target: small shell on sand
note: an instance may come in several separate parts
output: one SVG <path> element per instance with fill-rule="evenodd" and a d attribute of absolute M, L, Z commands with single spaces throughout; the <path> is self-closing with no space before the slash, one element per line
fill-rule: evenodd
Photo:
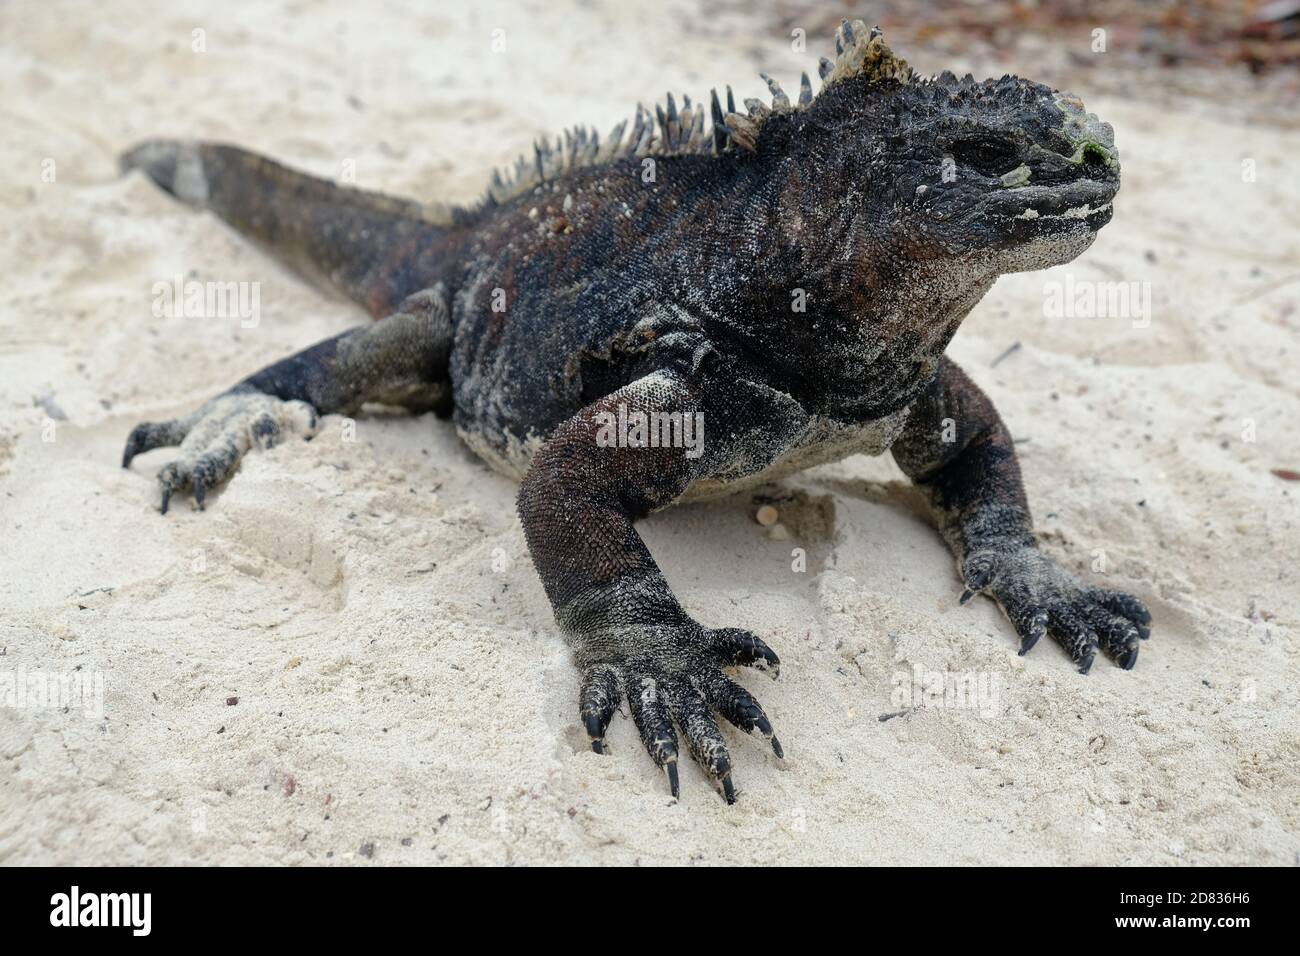
<path fill-rule="evenodd" d="M 779 517 L 779 513 L 777 509 L 771 505 L 763 505 L 756 510 L 755 517 L 756 521 L 761 525 L 765 527 L 770 527 L 778 521 Z"/>

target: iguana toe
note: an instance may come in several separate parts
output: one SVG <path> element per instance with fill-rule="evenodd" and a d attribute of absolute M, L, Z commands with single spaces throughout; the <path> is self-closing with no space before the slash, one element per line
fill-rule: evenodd
<path fill-rule="evenodd" d="M 124 469 L 129 468 L 135 456 L 159 447 L 166 447 L 180 444 L 186 433 L 185 425 L 180 419 L 157 423 L 147 422 L 137 425 L 129 435 L 123 454 L 122 463 Z"/>
<path fill-rule="evenodd" d="M 129 467 L 135 455 L 155 448 L 179 445 L 179 456 L 159 470 L 160 513 L 167 514 L 173 495 L 189 490 L 199 510 L 204 510 L 208 491 L 220 485 L 232 475 L 246 452 L 255 445 L 269 449 L 286 430 L 312 436 L 319 421 L 314 408 L 302 401 L 285 401 L 259 392 L 243 391 L 224 394 L 206 404 L 191 416 L 162 423 L 143 423 L 131 431 L 123 456 L 123 467 Z"/>
<path fill-rule="evenodd" d="M 774 680 L 780 675 L 780 660 L 774 651 L 763 641 L 748 631 L 732 628 L 706 630 L 705 635 L 714 653 L 718 655 L 725 666 L 748 666 L 765 673 Z"/>
<path fill-rule="evenodd" d="M 984 593 L 996 600 L 1021 638 L 1020 655 L 1026 654 L 1048 632 L 1067 652 L 1081 674 L 1089 673 L 1098 649 L 1123 669 L 1132 669 L 1137 662 L 1140 641 L 1149 637 L 1150 615 L 1139 600 L 1123 592 L 1087 585 L 1046 557 L 1032 545 L 1018 542 L 981 548 L 968 557 L 963 567 L 966 586 L 962 603 L 974 593 Z"/>
<path fill-rule="evenodd" d="M 580 712 L 594 752 L 604 754 L 604 737 L 610 721 L 621 700 L 620 677 L 616 669 L 608 664 L 598 664 L 587 668 L 584 672 L 580 693 Z"/>

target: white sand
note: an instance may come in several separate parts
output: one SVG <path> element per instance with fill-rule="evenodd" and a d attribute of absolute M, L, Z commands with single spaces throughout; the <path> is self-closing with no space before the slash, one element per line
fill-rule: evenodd
<path fill-rule="evenodd" d="M 1088 254 L 1066 269 L 1003 279 L 964 326 L 952 353 L 992 395 L 1015 434 L 1045 548 L 1083 573 L 1104 550 L 1111 584 L 1138 592 L 1156 614 L 1155 633 L 1130 674 L 1101 661 L 1085 679 L 1050 640 L 1021 660 L 1009 626 L 987 600 L 960 607 L 952 561 L 890 460 L 853 459 L 788 481 L 777 506 L 793 540 L 776 542 L 754 522 L 751 498 L 674 510 L 645 523 L 644 533 L 685 605 L 707 624 L 749 627 L 769 640 L 785 661 L 778 683 L 747 673 L 787 747 L 785 765 L 731 732 L 740 803 L 728 809 L 691 766 L 675 805 L 625 717 L 614 720 L 610 758 L 591 755 L 576 720 L 576 678 L 525 550 L 509 483 L 489 473 L 435 418 L 363 418 L 351 443 L 333 418 L 320 438 L 254 455 L 203 515 L 183 501 L 159 518 L 152 478 L 166 451 L 117 467 L 131 425 L 184 412 L 252 370 L 360 321 L 351 307 L 324 299 L 209 217 L 188 212 L 138 177 L 118 178 L 114 155 L 148 135 L 226 138 L 333 177 L 352 159 L 359 184 L 421 197 L 468 199 L 537 135 L 580 120 L 607 127 L 667 88 L 699 94 L 727 81 L 756 96 L 760 66 L 792 83 L 827 45 L 814 36 L 804 57 L 735 15 L 632 15 L 624 3 L 528 3 L 511 13 L 457 5 L 407 21 L 395 4 L 262 2 L 227 5 L 126 3 L 0 7 L 0 88 L 4 89 L 0 192 L 0 674 L 103 675 L 103 716 L 49 707 L 0 707 L 0 863 L 326 863 L 396 863 L 1287 863 L 1300 859 L 1299 488 L 1269 470 L 1300 467 L 1299 134 L 1237 121 L 1231 105 L 1081 95 L 1117 128 L 1125 177 L 1115 219 Z M 176 276 L 260 282 L 262 324 L 153 317 L 151 286 Z M 1151 326 L 1118 318 L 1044 319 L 1044 282 L 1066 277 L 1150 282 Z M 974 674 L 990 690 L 977 707 L 902 707 L 891 695 L 916 669 Z M 794 546 L 807 549 L 808 573 L 789 570 Z M 1256 160 L 1257 182 L 1241 182 L 1241 159 Z M 206 29 L 206 53 L 191 53 L 192 29 Z M 495 27 L 506 29 L 506 53 L 490 52 Z M 1024 346 L 992 370 L 989 363 L 1015 340 Z M 904 48 L 926 70 L 949 65 Z"/>

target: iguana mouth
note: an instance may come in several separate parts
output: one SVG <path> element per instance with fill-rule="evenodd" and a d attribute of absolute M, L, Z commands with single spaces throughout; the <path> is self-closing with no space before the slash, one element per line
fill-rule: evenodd
<path fill-rule="evenodd" d="M 1010 188 L 988 198 L 979 211 L 992 217 L 1032 226 L 1031 232 L 1038 235 L 1047 230 L 1076 228 L 1081 223 L 1094 230 L 1106 224 L 1112 216 L 1112 201 L 1118 190 L 1118 181 L 1083 180 L 1072 183 L 1049 186 L 1031 185 Z"/>
<path fill-rule="evenodd" d="M 1038 210 L 1033 208 L 1026 209 L 1013 218 L 1021 220 L 1083 220 L 1091 225 L 1103 215 L 1108 222 L 1112 209 L 1112 202 L 1107 202 L 1098 206 L 1087 203 L 1078 207 L 1072 207 L 1060 213 L 1052 213 L 1040 214 Z"/>

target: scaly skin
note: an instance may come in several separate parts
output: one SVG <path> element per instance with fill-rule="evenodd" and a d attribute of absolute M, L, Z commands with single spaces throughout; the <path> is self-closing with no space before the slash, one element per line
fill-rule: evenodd
<path fill-rule="evenodd" d="M 782 751 L 762 707 L 722 671 L 742 664 L 778 674 L 779 658 L 759 637 L 739 629 L 705 629 L 681 607 L 634 527 L 635 520 L 684 498 L 724 493 L 857 452 L 892 454 L 927 496 L 970 595 L 981 591 L 999 602 L 1020 637 L 1022 654 L 1049 632 L 1086 674 L 1099 648 L 1123 668 L 1133 667 L 1151 618 L 1135 597 L 1082 583 L 1038 551 L 1011 439 L 991 403 L 943 353 L 958 326 L 999 275 L 1067 262 L 1087 248 L 1110 216 L 1120 171 L 1111 131 L 1074 98 L 1028 81 L 918 77 L 861 23 L 845 23 L 815 99 L 806 77 L 794 105 L 772 80 L 772 107 L 751 100 L 747 116 L 713 98 L 710 111 L 673 102 L 600 144 L 585 130 L 523 162 L 474 209 L 443 210 L 326 183 L 235 148 L 203 143 L 148 142 L 123 157 L 179 198 L 212 211 L 295 266 L 326 280 L 381 318 L 258 372 L 184 419 L 138 426 L 129 439 L 123 465 L 142 450 L 180 444 L 180 457 L 160 473 L 162 504 L 188 489 L 202 507 L 206 490 L 231 476 L 245 451 L 315 417 L 379 402 L 452 415 L 460 435 L 492 466 L 521 480 L 518 508 L 532 558 L 583 673 L 579 712 L 597 753 L 618 703 L 625 697 L 647 750 L 676 792 L 680 737 L 729 803 L 735 798 L 730 757 L 715 714 Z M 638 414 L 701 417 L 706 437 L 697 448 L 606 441 L 610 422 Z"/>

